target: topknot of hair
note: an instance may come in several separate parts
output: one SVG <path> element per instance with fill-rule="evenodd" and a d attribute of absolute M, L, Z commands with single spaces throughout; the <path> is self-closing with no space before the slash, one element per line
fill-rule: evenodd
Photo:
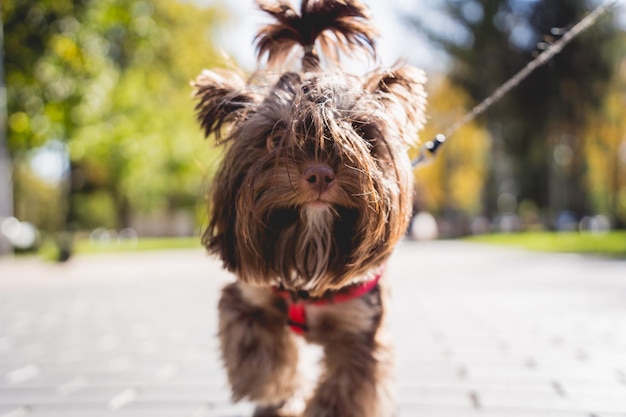
<path fill-rule="evenodd" d="M 267 56 L 267 66 L 272 67 L 281 62 L 287 61 L 296 48 L 300 47 L 304 53 L 302 61 L 304 70 L 320 69 L 319 51 L 330 61 L 338 63 L 341 53 L 353 57 L 361 53 L 373 59 L 376 58 L 375 40 L 377 32 L 370 22 L 367 7 L 357 0 L 302 0 L 300 12 L 296 11 L 289 0 L 256 0 L 259 7 L 272 16 L 277 21 L 267 25 L 260 30 L 255 39 L 258 61 Z"/>

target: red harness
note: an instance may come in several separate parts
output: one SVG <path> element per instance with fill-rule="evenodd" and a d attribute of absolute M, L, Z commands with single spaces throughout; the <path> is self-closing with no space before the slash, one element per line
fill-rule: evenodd
<path fill-rule="evenodd" d="M 331 294 L 322 298 L 312 299 L 307 299 L 307 296 L 299 296 L 288 290 L 275 288 L 275 292 L 287 302 L 288 306 L 288 321 L 287 323 L 292 330 L 299 335 L 303 335 L 308 329 L 306 321 L 306 307 L 309 305 L 322 305 L 340 303 L 358 298 L 372 291 L 377 285 L 383 273 L 379 271 L 374 278 L 368 281 L 354 285 Z"/>

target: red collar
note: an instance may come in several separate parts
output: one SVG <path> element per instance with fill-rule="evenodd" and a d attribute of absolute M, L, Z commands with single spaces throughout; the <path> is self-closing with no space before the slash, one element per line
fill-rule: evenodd
<path fill-rule="evenodd" d="M 377 286 L 382 274 L 382 267 L 380 271 L 372 279 L 331 293 L 324 297 L 313 299 L 309 299 L 306 293 L 300 295 L 291 291 L 279 288 L 274 289 L 275 293 L 283 298 L 288 303 L 288 319 L 287 323 L 294 332 L 302 336 L 308 329 L 306 322 L 306 305 L 324 305 L 344 302 L 358 298 L 370 292 Z"/>

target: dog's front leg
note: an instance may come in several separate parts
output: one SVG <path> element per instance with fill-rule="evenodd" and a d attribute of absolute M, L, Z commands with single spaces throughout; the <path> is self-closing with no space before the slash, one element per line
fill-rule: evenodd
<path fill-rule="evenodd" d="M 224 287 L 219 304 L 219 334 L 221 345 L 221 352 L 231 387 L 234 400 L 247 399 L 260 405 L 255 414 L 261 416 L 286 415 L 280 411 L 281 405 L 291 398 L 296 390 L 298 352 L 294 337 L 285 322 L 284 302 L 267 289 L 253 287 L 242 283 L 233 283 Z"/>
<path fill-rule="evenodd" d="M 395 415 L 395 405 L 393 399 L 393 357 L 391 345 L 382 326 L 379 306 L 373 306 L 371 301 L 379 295 L 375 293 L 361 299 L 335 306 L 311 311 L 310 323 L 313 327 L 311 337 L 313 341 L 322 345 L 324 350 L 324 369 L 313 397 L 309 400 L 304 417 L 389 417 Z"/>
<path fill-rule="evenodd" d="M 325 364 L 326 368 L 314 395 L 307 406 L 304 417 L 388 417 L 393 416 L 395 412 L 393 403 L 391 399 L 391 357 L 388 353 L 387 348 L 377 343 L 364 344 L 364 340 L 352 339 L 347 339 L 337 344 L 329 344 L 325 349 Z"/>

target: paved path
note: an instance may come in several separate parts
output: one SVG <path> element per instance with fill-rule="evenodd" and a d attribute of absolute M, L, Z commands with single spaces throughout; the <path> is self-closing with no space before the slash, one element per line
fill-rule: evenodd
<path fill-rule="evenodd" d="M 626 417 L 626 262 L 601 260 L 570 255 L 545 255 L 451 242 L 415 243 L 402 243 L 389 267 L 393 281 L 394 301 L 393 323 L 398 347 L 398 394 L 402 417 L 462 417 L 471 416 L 506 417 Z M 215 306 L 220 286 L 230 277 L 199 250 L 81 257 L 65 265 L 49 265 L 30 260 L 0 261 L 0 417 L 164 417 L 245 416 L 252 410 L 249 404 L 231 404 L 217 355 Z"/>

